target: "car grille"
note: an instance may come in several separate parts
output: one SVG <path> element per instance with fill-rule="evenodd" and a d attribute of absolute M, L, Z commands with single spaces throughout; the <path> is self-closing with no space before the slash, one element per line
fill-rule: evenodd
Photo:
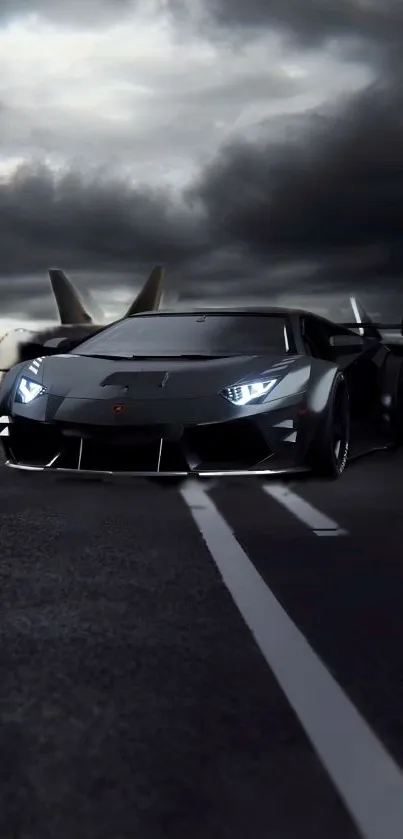
<path fill-rule="evenodd" d="M 270 460 L 273 454 L 254 426 L 246 420 L 238 420 L 223 424 L 214 424 L 183 429 L 179 426 L 138 426 L 122 429 L 66 424 L 46 424 L 22 420 L 13 423 L 7 444 L 9 457 L 17 464 L 34 467 L 102 472 L 159 473 L 213 471 L 227 472 L 260 468 Z"/>

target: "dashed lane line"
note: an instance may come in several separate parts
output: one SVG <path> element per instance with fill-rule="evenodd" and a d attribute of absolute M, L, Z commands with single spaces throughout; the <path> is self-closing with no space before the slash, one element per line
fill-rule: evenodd
<path fill-rule="evenodd" d="M 403 773 L 317 656 L 300 631 L 293 623 L 256 570 L 206 491 L 190 482 L 180 492 L 235 603 L 289 702 L 293 708 L 358 829 L 364 839 L 401 839 L 403 822 Z"/>
<path fill-rule="evenodd" d="M 348 531 L 340 527 L 338 523 L 333 520 L 317 509 L 298 495 L 290 490 L 285 484 L 279 483 L 267 483 L 262 486 L 264 492 L 280 503 L 298 519 L 310 528 L 316 536 L 339 536 L 348 535 Z"/>

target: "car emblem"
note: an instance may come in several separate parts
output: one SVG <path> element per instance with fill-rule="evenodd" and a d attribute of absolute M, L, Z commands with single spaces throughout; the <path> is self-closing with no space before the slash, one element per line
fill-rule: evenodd
<path fill-rule="evenodd" d="M 122 405 L 114 405 L 113 407 L 113 411 L 116 413 L 120 413 L 124 410 L 124 406 Z"/>
<path fill-rule="evenodd" d="M 170 376 L 169 372 L 166 372 L 159 386 L 159 387 L 164 388 L 166 385 L 168 381 Z"/>

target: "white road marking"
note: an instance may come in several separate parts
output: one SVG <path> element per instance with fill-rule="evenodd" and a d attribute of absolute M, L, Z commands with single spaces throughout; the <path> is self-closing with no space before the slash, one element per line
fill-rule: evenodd
<path fill-rule="evenodd" d="M 286 485 L 279 483 L 264 484 L 263 489 L 266 493 L 280 503 L 296 517 L 310 528 L 317 536 L 336 536 L 347 535 L 347 531 L 339 526 L 336 522 L 318 510 L 309 503 L 293 492 Z"/>
<path fill-rule="evenodd" d="M 271 592 L 236 539 L 230 528 L 202 487 L 190 483 L 180 491 L 234 601 L 289 702 L 294 710 L 364 839 L 402 839 L 403 813 L 403 774 L 366 722 L 330 674 Z"/>

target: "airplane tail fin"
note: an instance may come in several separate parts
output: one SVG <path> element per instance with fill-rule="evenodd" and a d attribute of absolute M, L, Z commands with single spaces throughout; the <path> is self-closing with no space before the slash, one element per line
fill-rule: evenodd
<path fill-rule="evenodd" d="M 73 284 L 62 270 L 57 268 L 51 268 L 48 272 L 59 312 L 61 325 L 76 324 L 93 324 L 93 319 L 87 311 L 78 293 Z M 125 315 L 127 317 L 145 311 L 157 310 L 160 306 L 162 294 L 163 266 L 156 265 L 142 288 L 130 306 Z"/>
<path fill-rule="evenodd" d="M 142 312 L 149 311 L 158 310 L 160 305 L 162 294 L 162 284 L 164 273 L 163 265 L 156 265 L 153 269 L 144 285 L 126 312 L 124 317 L 128 317 Z"/>
<path fill-rule="evenodd" d="M 360 335 L 366 335 L 366 337 L 375 338 L 380 338 L 382 337 L 377 327 L 373 322 L 371 318 L 366 311 L 360 300 L 355 296 L 350 296 L 350 302 L 355 321 L 359 325 L 363 325 L 358 330 Z"/>
<path fill-rule="evenodd" d="M 92 324 L 92 318 L 86 310 L 79 296 L 77 291 L 72 283 L 61 269 L 53 268 L 49 270 L 49 276 L 59 312 L 61 324 Z"/>

